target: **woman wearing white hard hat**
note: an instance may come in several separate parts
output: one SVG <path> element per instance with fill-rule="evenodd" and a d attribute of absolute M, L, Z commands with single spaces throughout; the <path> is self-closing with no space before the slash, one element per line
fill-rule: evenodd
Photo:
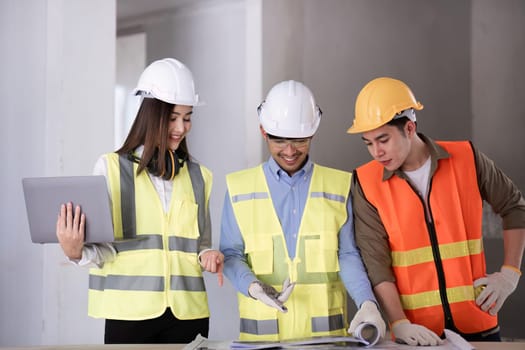
<path fill-rule="evenodd" d="M 142 73 L 134 93 L 143 98 L 135 120 L 123 145 L 116 151 L 101 156 L 95 165 L 94 174 L 106 176 L 112 207 L 115 242 L 99 244 L 84 244 L 84 227 L 86 218 L 79 207 L 73 208 L 71 203 L 62 205 L 57 223 L 57 234 L 61 247 L 68 258 L 79 265 L 91 265 L 89 284 L 89 315 L 96 318 L 105 318 L 105 343 L 189 343 L 199 334 L 207 337 L 209 326 L 209 311 L 202 270 L 217 273 L 221 286 L 223 254 L 211 248 L 211 227 L 208 207 L 212 180 L 211 171 L 191 160 L 185 138 L 190 130 L 193 107 L 201 104 L 195 90 L 191 72 L 184 64 L 170 57 L 152 62 Z"/>

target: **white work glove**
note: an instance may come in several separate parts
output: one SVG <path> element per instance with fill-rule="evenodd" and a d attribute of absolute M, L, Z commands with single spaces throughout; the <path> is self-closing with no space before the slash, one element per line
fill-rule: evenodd
<path fill-rule="evenodd" d="M 474 288 L 481 287 L 485 287 L 476 299 L 476 304 L 480 306 L 483 311 L 487 311 L 492 315 L 496 315 L 502 306 L 507 297 L 516 289 L 521 273 L 516 268 L 503 265 L 500 270 L 500 272 L 493 273 L 474 281 Z"/>
<path fill-rule="evenodd" d="M 363 302 L 361 306 L 354 316 L 352 320 L 348 329 L 348 333 L 353 334 L 360 323 L 369 323 L 374 325 L 378 330 L 381 339 L 385 336 L 386 326 L 384 321 L 377 306 L 374 302 L 368 300 Z"/>
<path fill-rule="evenodd" d="M 414 346 L 420 345 L 427 346 L 434 346 L 443 344 L 443 340 L 431 330 L 421 325 L 416 324 L 412 324 L 408 319 L 402 319 L 404 320 L 399 320 L 393 323 L 392 328 L 392 332 L 395 338 L 396 342 L 403 343 Z"/>
<path fill-rule="evenodd" d="M 285 314 L 288 310 L 284 304 L 292 293 L 295 283 L 290 283 L 290 279 L 288 278 L 283 282 L 283 287 L 281 293 L 271 286 L 263 283 L 257 280 L 251 283 L 248 290 L 249 295 L 253 298 L 258 300 L 271 307 L 275 308 Z"/>

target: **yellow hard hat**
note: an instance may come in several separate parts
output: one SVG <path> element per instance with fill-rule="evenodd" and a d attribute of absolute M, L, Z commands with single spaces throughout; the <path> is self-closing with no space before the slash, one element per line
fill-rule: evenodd
<path fill-rule="evenodd" d="M 372 80 L 365 85 L 358 95 L 355 104 L 355 115 L 352 126 L 347 131 L 347 133 L 361 133 L 375 129 L 389 122 L 399 113 L 404 110 L 411 108 L 418 110 L 423 109 L 423 105 L 417 101 L 409 87 L 403 82 L 399 80 L 387 77 L 381 77 Z"/>

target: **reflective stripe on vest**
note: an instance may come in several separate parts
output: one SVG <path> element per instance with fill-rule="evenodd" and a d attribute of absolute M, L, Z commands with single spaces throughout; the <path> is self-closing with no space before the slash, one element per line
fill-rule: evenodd
<path fill-rule="evenodd" d="M 482 242 L 479 238 L 474 240 L 470 240 L 452 243 L 441 244 L 439 249 L 442 259 L 450 259 L 465 256 L 471 254 L 481 254 L 483 251 Z M 392 251 L 393 266 L 409 266 L 433 261 L 432 247 L 423 247 L 405 251 Z"/>
<path fill-rule="evenodd" d="M 172 198 L 168 213 L 164 213 L 161 202 L 146 171 L 136 176 L 137 165 L 116 154 L 108 154 L 107 158 L 109 182 L 112 200 L 115 233 L 116 237 L 136 237 L 136 239 L 113 243 L 118 255 L 115 260 L 104 264 L 103 269 L 90 269 L 89 316 L 114 319 L 133 320 L 147 319 L 159 316 L 169 307 L 178 319 L 195 319 L 209 316 L 204 282 L 197 258 L 200 228 L 204 226 L 205 204 L 208 199 L 205 190 L 205 183 L 211 181 L 211 173 L 193 162 L 182 168 L 173 182 Z M 135 224 L 123 227 L 122 223 L 132 217 Z M 133 214 L 129 213 L 130 208 L 136 208 Z M 124 172 L 131 172 L 132 176 L 126 176 Z"/>
<path fill-rule="evenodd" d="M 118 237 L 119 238 L 131 239 L 136 238 L 135 197 L 134 178 L 133 171 L 134 169 L 133 162 L 123 156 L 119 156 L 120 176 L 120 185 L 121 211 L 120 209 L 122 228 L 122 236 Z"/>
<path fill-rule="evenodd" d="M 269 320 L 259 320 L 240 318 L 240 332 L 255 335 L 275 335 L 279 332 L 277 319 Z M 312 317 L 312 332 L 326 332 L 337 331 L 345 327 L 344 319 L 342 314 L 332 315 L 334 316 L 322 317 Z"/>
<path fill-rule="evenodd" d="M 330 335 L 343 335 L 346 331 L 346 292 L 339 278 L 338 247 L 338 235 L 340 229 L 347 219 L 347 212 L 346 208 L 350 186 L 351 174 L 346 172 L 314 165 L 312 178 L 298 234 L 297 255 L 292 261 L 289 257 L 283 233 L 270 196 L 262 166 L 241 171 L 227 176 L 228 190 L 235 216 L 244 240 L 248 263 L 258 279 L 280 290 L 285 279 L 289 277 L 296 284 L 294 290 L 286 304 L 289 311 L 285 314 L 267 306 L 260 302 L 239 293 L 240 329 L 240 340 L 273 340 Z"/>
<path fill-rule="evenodd" d="M 279 333 L 278 324 L 277 319 L 267 320 L 258 320 L 252 319 L 240 318 L 240 332 L 255 335 L 274 335 Z"/>
<path fill-rule="evenodd" d="M 497 326 L 497 318 L 482 311 L 475 303 L 473 281 L 485 275 L 485 262 L 482 239 L 482 201 L 478 186 L 476 171 L 472 148 L 468 142 L 439 142 L 449 153 L 451 157 L 438 160 L 438 170 L 431 179 L 428 200 L 432 222 L 427 222 L 422 200 L 410 186 L 407 181 L 395 175 L 386 181 L 382 180 L 384 169 L 378 162 L 372 161 L 357 169 L 357 176 L 367 200 L 376 208 L 388 235 L 392 258 L 392 265 L 403 308 L 411 322 L 423 325 L 440 335 L 445 327 L 454 328 L 465 334 L 482 332 Z M 452 315 L 451 319 L 446 319 L 447 315 Z"/>
<path fill-rule="evenodd" d="M 90 275 L 89 288 L 95 290 L 103 291 L 105 289 L 136 291 L 163 291 L 164 285 L 164 278 L 156 276 L 121 276 L 110 275 L 104 276 Z M 205 291 L 203 279 L 199 277 L 183 276 L 171 276 L 170 285 L 170 290 L 187 291 Z"/>
<path fill-rule="evenodd" d="M 135 240 L 123 241 L 114 243 L 117 252 L 122 252 L 131 250 L 146 249 L 163 249 L 163 240 L 162 235 L 150 235 L 144 234 Z M 171 236 L 168 239 L 168 249 L 171 251 L 178 251 L 192 253 L 198 252 L 198 246 L 199 244 L 198 239 L 193 239 L 181 237 Z"/>

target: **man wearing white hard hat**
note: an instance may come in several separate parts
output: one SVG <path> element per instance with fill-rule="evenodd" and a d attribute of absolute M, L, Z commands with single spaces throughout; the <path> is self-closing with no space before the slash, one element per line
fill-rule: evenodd
<path fill-rule="evenodd" d="M 359 309 L 352 321 L 348 330 L 351 334 L 363 321 L 376 325 L 380 336 L 384 335 L 385 327 L 362 262 L 354 243 L 351 202 L 349 198 L 351 179 L 350 173 L 321 166 L 313 162 L 309 156 L 310 145 L 321 120 L 321 110 L 316 104 L 310 89 L 300 82 L 291 80 L 281 82 L 273 86 L 258 109 L 261 133 L 271 155 L 268 161 L 256 167 L 229 174 L 222 218 L 220 248 L 225 257 L 224 272 L 238 292 L 240 319 L 240 340 L 254 340 L 275 341 L 318 336 L 347 336 L 348 320 L 346 288 Z"/>
<path fill-rule="evenodd" d="M 213 175 L 209 170 L 191 159 L 185 138 L 190 130 L 193 107 L 201 104 L 195 90 L 191 72 L 184 64 L 171 57 L 152 62 L 140 76 L 135 92 L 142 100 L 138 113 L 123 146 L 115 152 L 102 155 L 95 165 L 94 175 L 105 175 L 111 200 L 116 243 L 84 244 L 84 228 L 86 217 L 79 207 L 73 208 L 71 203 L 62 205 L 57 223 L 57 236 L 65 255 L 75 264 L 94 266 L 90 271 L 88 315 L 97 318 L 106 318 L 104 343 L 189 343 L 199 334 L 207 337 L 209 326 L 209 311 L 202 270 L 218 273 L 219 285 L 222 285 L 222 252 L 211 249 L 211 227 L 208 207 Z"/>

